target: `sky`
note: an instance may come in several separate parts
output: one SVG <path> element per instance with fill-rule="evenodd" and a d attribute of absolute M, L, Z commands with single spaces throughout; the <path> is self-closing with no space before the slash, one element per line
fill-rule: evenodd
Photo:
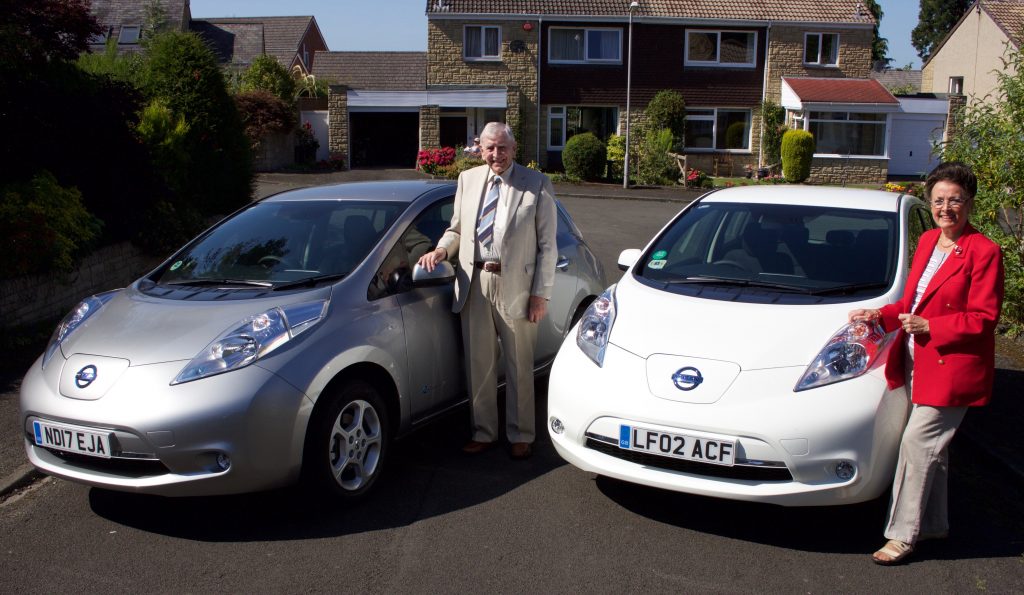
<path fill-rule="evenodd" d="M 426 0 L 191 0 L 191 11 L 194 18 L 221 17 L 311 15 L 315 17 L 331 51 L 425 51 L 427 46 L 425 10 Z M 917 23 L 919 3 L 912 0 L 878 0 L 883 12 L 880 30 L 881 36 L 887 38 L 893 67 L 902 67 L 909 63 L 920 69 L 921 63 L 910 41 L 910 33 Z"/>

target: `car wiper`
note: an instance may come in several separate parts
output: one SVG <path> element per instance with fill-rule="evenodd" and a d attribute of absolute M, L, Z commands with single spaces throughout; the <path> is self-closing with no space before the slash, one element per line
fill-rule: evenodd
<path fill-rule="evenodd" d="M 872 289 L 883 289 L 888 287 L 890 283 L 875 282 L 870 283 L 859 283 L 836 286 L 808 291 L 812 295 L 833 295 L 851 293 L 857 291 Z"/>
<path fill-rule="evenodd" d="M 177 281 L 167 283 L 167 285 L 210 286 L 235 286 L 258 287 L 268 288 L 273 286 L 271 282 L 239 279 L 216 279 L 203 278 Z"/>
<path fill-rule="evenodd" d="M 347 273 L 339 273 L 335 274 L 330 274 L 314 276 L 294 281 L 284 283 L 274 286 L 273 290 L 278 291 L 300 287 L 314 286 L 320 283 L 339 280 L 347 276 Z"/>
<path fill-rule="evenodd" d="M 666 285 L 681 284 L 710 284 L 745 287 L 766 288 L 798 293 L 810 293 L 806 288 L 798 287 L 792 285 L 747 279 L 704 276 L 694 276 L 692 277 L 678 278 L 665 281 Z"/>

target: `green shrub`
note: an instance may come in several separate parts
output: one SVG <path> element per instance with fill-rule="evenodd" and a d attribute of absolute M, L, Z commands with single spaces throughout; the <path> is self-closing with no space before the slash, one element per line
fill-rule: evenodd
<path fill-rule="evenodd" d="M 175 32 L 158 35 L 148 42 L 144 72 L 145 91 L 150 98 L 163 100 L 172 112 L 183 117 L 190 127 L 185 143 L 193 164 L 178 185 L 181 191 L 175 200 L 188 202 L 205 214 L 220 214 L 232 211 L 250 200 L 253 179 L 251 146 L 245 135 L 238 110 L 226 87 L 223 75 L 210 48 L 195 34 Z"/>
<path fill-rule="evenodd" d="M 783 171 L 783 175 L 789 183 L 803 183 L 810 175 L 812 160 L 816 147 L 815 139 L 809 131 L 793 129 L 788 131 L 783 135 L 781 145 L 781 155 Z"/>
<path fill-rule="evenodd" d="M 764 130 L 761 140 L 764 164 L 771 165 L 781 163 L 781 147 L 782 137 L 788 128 L 784 125 L 785 109 L 770 100 L 761 103 L 761 110 Z"/>
<path fill-rule="evenodd" d="M 262 54 L 255 58 L 249 68 L 244 71 L 241 76 L 241 91 L 250 93 L 261 91 L 269 93 L 289 104 L 293 104 L 295 99 L 297 84 L 290 72 L 275 58 L 266 54 Z"/>
<path fill-rule="evenodd" d="M 592 133 L 577 134 L 568 139 L 563 151 L 562 160 L 565 171 L 568 176 L 584 180 L 597 180 L 603 177 L 605 170 L 607 151 L 605 144 Z"/>
<path fill-rule="evenodd" d="M 621 180 L 623 176 L 623 172 L 625 156 L 625 136 L 613 134 L 609 138 L 607 144 L 606 159 L 610 168 L 609 177 Z"/>
<path fill-rule="evenodd" d="M 457 179 L 462 172 L 485 164 L 483 160 L 479 158 L 462 156 L 457 158 L 453 163 L 439 167 L 434 174 L 449 179 Z"/>
<path fill-rule="evenodd" d="M 658 92 L 645 109 L 644 113 L 647 119 L 647 128 L 651 130 L 669 129 L 673 137 L 673 142 L 669 150 L 681 153 L 684 143 L 686 108 L 685 100 L 679 92 L 670 90 L 663 90 Z"/>
<path fill-rule="evenodd" d="M 293 105 L 266 91 L 252 91 L 238 94 L 234 98 L 242 120 L 245 133 L 255 151 L 266 137 L 273 133 L 288 132 L 295 128 L 298 120 L 296 111 Z"/>
<path fill-rule="evenodd" d="M 76 257 L 83 253 L 100 234 L 102 223 L 85 209 L 81 200 L 81 193 L 75 188 L 62 187 L 50 172 L 42 171 L 27 182 L 11 184 L 0 189 L 0 234 L 6 245 L 0 253 L 0 277 L 11 278 L 30 274 L 53 273 L 66 273 L 72 270 Z"/>
<path fill-rule="evenodd" d="M 637 182 L 646 185 L 665 185 L 674 184 L 678 176 L 676 162 L 668 153 L 673 148 L 674 138 L 672 131 L 667 128 L 653 130 L 648 132 L 640 149 L 639 164 L 637 175 Z"/>

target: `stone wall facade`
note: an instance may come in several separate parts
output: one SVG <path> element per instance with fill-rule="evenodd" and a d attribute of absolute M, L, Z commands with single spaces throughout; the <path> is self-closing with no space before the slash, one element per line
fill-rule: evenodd
<path fill-rule="evenodd" d="M 344 85 L 330 85 L 328 99 L 329 123 L 329 155 L 332 160 L 339 159 L 344 163 L 345 169 L 351 169 L 349 122 L 347 100 L 348 87 Z"/>
<path fill-rule="evenodd" d="M 419 149 L 436 148 L 440 147 L 440 108 L 436 105 L 420 106 L 419 119 Z"/>
<path fill-rule="evenodd" d="M 808 183 L 815 184 L 843 185 L 850 184 L 884 184 L 887 178 L 888 168 L 888 161 L 884 159 L 814 158 Z"/>
<path fill-rule="evenodd" d="M 101 248 L 83 259 L 76 269 L 65 277 L 59 278 L 52 275 L 38 275 L 9 280 L 0 281 L 0 328 L 12 328 L 58 318 L 68 313 L 81 299 L 97 293 L 124 287 L 156 267 L 162 259 L 146 255 L 128 242 Z"/>
<path fill-rule="evenodd" d="M 776 26 L 771 29 L 769 40 L 767 68 L 767 98 L 779 103 L 781 96 L 781 77 L 850 78 L 868 78 L 871 70 L 871 46 L 873 35 L 872 29 L 840 29 L 816 30 L 805 27 Z M 804 49 L 804 35 L 808 32 L 839 33 L 839 55 L 837 67 L 808 66 L 803 63 Z"/>
<path fill-rule="evenodd" d="M 963 111 L 966 107 L 967 97 L 964 95 L 950 95 L 948 99 L 947 118 L 943 142 L 948 142 L 958 134 L 960 127 L 960 122 L 963 115 Z"/>
<path fill-rule="evenodd" d="M 487 21 L 432 19 L 428 21 L 428 53 L 427 88 L 452 89 L 484 89 L 505 88 L 507 93 L 506 122 L 516 134 L 519 151 L 518 159 L 524 163 L 541 159 L 536 150 L 538 127 L 537 109 L 538 103 L 537 91 L 538 41 L 539 22 L 529 20 Z M 501 30 L 501 54 L 499 60 L 466 60 L 463 55 L 464 32 L 467 25 L 499 26 Z M 531 31 L 526 31 L 523 26 L 530 22 Z"/>

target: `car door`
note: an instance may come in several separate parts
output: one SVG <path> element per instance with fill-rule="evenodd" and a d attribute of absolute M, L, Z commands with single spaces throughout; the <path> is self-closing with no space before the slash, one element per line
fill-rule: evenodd
<path fill-rule="evenodd" d="M 435 247 L 451 220 L 454 197 L 448 196 L 428 206 L 407 228 L 389 254 L 377 275 L 381 288 L 394 294 L 400 307 L 405 331 L 407 354 L 407 377 L 410 390 L 410 413 L 414 422 L 458 402 L 465 397 L 461 332 L 459 317 L 451 311 L 454 292 L 454 281 L 439 286 L 413 287 L 411 281 L 411 269 L 421 255 Z"/>

